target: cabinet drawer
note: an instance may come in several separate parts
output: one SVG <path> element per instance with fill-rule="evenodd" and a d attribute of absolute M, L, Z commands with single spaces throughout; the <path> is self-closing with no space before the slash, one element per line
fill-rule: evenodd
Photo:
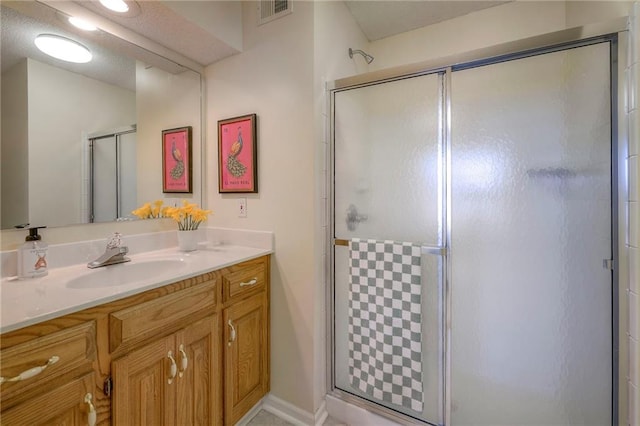
<path fill-rule="evenodd" d="M 224 274 L 223 279 L 223 295 L 225 302 L 233 299 L 240 298 L 265 288 L 265 278 L 266 270 L 264 262 L 252 263 L 244 264 L 237 269 Z"/>
<path fill-rule="evenodd" d="M 210 312 L 216 307 L 216 281 L 208 281 L 201 284 L 125 309 L 110 314 L 110 351 L 114 351 L 122 345 L 130 345 L 139 343 L 159 333 L 168 333 L 198 318 L 193 316 L 199 313 Z"/>
<path fill-rule="evenodd" d="M 6 381 L 1 386 L 1 400 L 3 404 L 20 394 L 44 388 L 45 384 L 61 376 L 77 369 L 90 370 L 96 357 L 96 324 L 92 321 L 74 327 L 49 334 L 9 348 L 3 349 L 0 353 L 2 361 L 0 372 L 4 380 L 9 380 L 27 372 L 36 372 L 35 367 L 47 366 L 36 375 L 25 373 L 30 378 L 26 377 L 18 381 Z"/>
<path fill-rule="evenodd" d="M 70 426 L 79 425 L 85 426 L 88 422 L 88 406 L 85 400 L 85 396 L 90 393 L 94 402 L 93 396 L 95 392 L 95 381 L 93 371 L 59 386 L 43 389 L 44 393 L 34 397 L 2 412 L 2 422 L 6 425 L 23 425 L 27 426 L 38 425 L 66 425 Z"/>

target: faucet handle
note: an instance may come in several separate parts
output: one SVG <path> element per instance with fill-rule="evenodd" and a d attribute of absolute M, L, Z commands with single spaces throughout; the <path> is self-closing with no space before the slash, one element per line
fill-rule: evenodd
<path fill-rule="evenodd" d="M 122 243 L 122 237 L 121 233 L 117 232 L 115 232 L 108 241 L 107 245 L 107 249 L 110 249 L 120 247 Z"/>

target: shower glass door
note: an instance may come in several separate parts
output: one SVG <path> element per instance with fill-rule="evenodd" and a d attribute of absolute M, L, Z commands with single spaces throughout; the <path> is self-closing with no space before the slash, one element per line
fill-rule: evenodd
<path fill-rule="evenodd" d="M 604 425 L 612 422 L 612 272 L 603 267 L 603 260 L 612 258 L 610 43 L 602 43 L 453 72 L 451 83 L 451 286 L 452 294 L 451 399 L 451 425 Z"/>
<path fill-rule="evenodd" d="M 136 168 L 137 142 L 135 128 L 106 134 L 90 138 L 90 169 L 91 173 L 90 184 L 90 222 L 104 222 L 113 221 L 119 218 L 129 217 L 137 205 Z"/>
<path fill-rule="evenodd" d="M 434 424 L 465 425 L 599 425 L 612 424 L 614 396 L 613 275 L 608 260 L 613 258 L 612 165 L 612 90 L 617 91 L 612 78 L 612 41 L 597 41 L 479 64 L 454 66 L 446 72 L 340 88 L 332 91 L 333 251 L 333 388 L 345 399 L 354 398 L 372 410 Z M 354 375 L 354 361 L 369 365 L 371 377 L 379 373 L 369 353 L 359 353 L 353 330 L 353 295 L 359 304 L 363 295 L 352 292 L 354 259 L 347 243 L 354 238 L 407 242 L 422 245 L 420 338 L 420 373 L 407 379 L 419 378 L 421 404 L 399 404 L 383 393 L 369 392 Z M 374 386 L 405 392 L 404 384 L 385 374 Z M 369 340 L 379 329 L 369 324 L 364 337 Z M 377 287 L 365 296 L 377 303 Z"/>
<path fill-rule="evenodd" d="M 442 75 L 432 74 L 334 93 L 334 148 L 336 153 L 334 165 L 334 238 L 343 241 L 355 238 L 411 243 L 436 248 L 443 244 L 443 204 L 444 184 L 442 173 L 444 161 L 440 122 L 442 115 Z M 335 291 L 334 297 L 335 387 L 345 393 L 358 396 L 406 415 L 440 425 L 443 417 L 443 309 L 442 296 L 444 263 L 440 252 L 425 250 L 420 259 L 421 280 L 420 311 L 412 324 L 419 337 L 411 341 L 413 370 L 413 393 L 406 384 L 398 381 L 394 371 L 399 365 L 392 367 L 381 356 L 360 347 L 360 339 L 373 340 L 376 332 L 379 345 L 385 338 L 392 339 L 391 331 L 383 331 L 382 325 L 363 327 L 364 336 L 349 332 L 350 270 L 349 247 L 337 244 L 333 247 Z M 365 375 L 371 380 L 370 390 L 354 377 L 354 360 L 370 366 Z M 394 319 L 388 316 L 388 327 Z M 402 380 L 410 380 L 406 373 Z"/>

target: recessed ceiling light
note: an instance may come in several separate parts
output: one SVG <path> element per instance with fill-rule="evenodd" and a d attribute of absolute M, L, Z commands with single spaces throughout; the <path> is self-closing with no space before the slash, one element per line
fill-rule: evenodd
<path fill-rule="evenodd" d="M 36 37 L 35 42 L 36 46 L 43 52 L 55 58 L 69 62 L 80 63 L 86 63 L 92 60 L 92 54 L 86 47 L 75 41 L 65 37 L 49 34 L 42 34 Z"/>
<path fill-rule="evenodd" d="M 71 24 L 80 29 L 88 31 L 96 31 L 97 29 L 98 28 L 89 22 L 80 18 L 74 17 L 69 17 L 68 20 Z"/>
<path fill-rule="evenodd" d="M 127 12 L 129 9 L 129 7 L 124 0 L 99 0 L 102 5 L 107 8 L 111 10 L 116 12 L 123 13 Z"/>

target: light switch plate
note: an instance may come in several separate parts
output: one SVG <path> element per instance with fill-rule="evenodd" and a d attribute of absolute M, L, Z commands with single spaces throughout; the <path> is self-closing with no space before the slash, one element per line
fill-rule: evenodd
<path fill-rule="evenodd" d="M 247 216 L 247 199 L 245 198 L 239 198 L 238 201 L 238 217 L 242 218 L 246 218 Z"/>

